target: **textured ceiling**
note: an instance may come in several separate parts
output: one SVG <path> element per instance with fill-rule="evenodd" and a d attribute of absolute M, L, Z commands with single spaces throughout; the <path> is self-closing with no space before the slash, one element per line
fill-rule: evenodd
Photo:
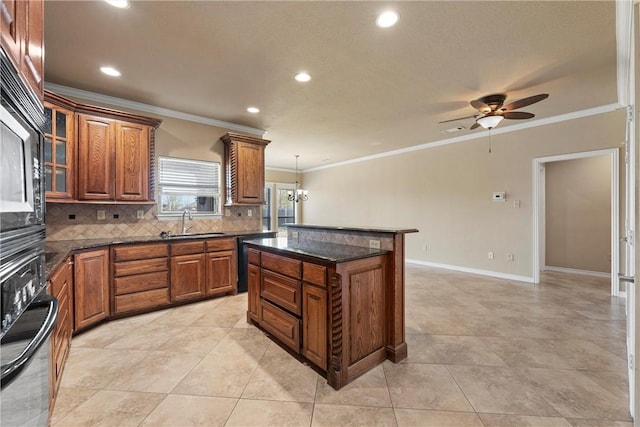
<path fill-rule="evenodd" d="M 507 102 L 539 93 L 550 93 L 548 100 L 522 109 L 544 118 L 616 102 L 615 2 L 495 1 L 349 2 L 256 2 L 134 1 L 129 9 L 119 10 L 100 1 L 46 1 L 45 6 L 45 81 L 261 129 L 272 142 L 267 149 L 267 166 L 292 169 L 295 154 L 300 154 L 300 165 L 303 169 L 458 136 L 441 132 L 458 124 L 470 127 L 472 120 L 437 125 L 438 121 L 474 114 L 467 101 L 492 93 L 508 93 Z M 376 14 L 390 6 L 401 16 L 397 26 L 383 30 L 375 26 Z M 124 75 L 116 80 L 100 74 L 98 68 L 107 63 L 120 69 Z M 314 79 L 305 85 L 292 79 L 299 70 L 307 70 Z M 257 116 L 245 112 L 250 104 L 262 110 Z M 500 128 L 519 122 L 504 120 Z"/>

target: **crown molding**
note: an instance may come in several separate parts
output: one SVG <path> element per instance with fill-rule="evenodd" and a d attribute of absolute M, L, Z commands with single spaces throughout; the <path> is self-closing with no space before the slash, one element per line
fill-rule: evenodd
<path fill-rule="evenodd" d="M 525 129 L 596 115 L 611 112 L 623 108 L 619 103 L 614 103 L 575 112 L 568 113 L 552 117 L 520 123 L 497 129 L 487 130 L 466 135 L 422 144 L 372 155 L 326 165 L 301 170 L 300 172 L 305 173 L 347 165 L 387 157 L 399 155 L 407 153 L 429 149 L 446 145 L 482 138 L 486 138 L 489 134 L 496 135 L 519 131 Z"/>
<path fill-rule="evenodd" d="M 61 85 L 45 82 L 45 88 L 57 94 L 74 97 L 82 99 L 135 110 L 198 123 L 246 133 L 262 137 L 266 132 L 265 130 L 210 118 L 159 107 L 115 97 Z"/>

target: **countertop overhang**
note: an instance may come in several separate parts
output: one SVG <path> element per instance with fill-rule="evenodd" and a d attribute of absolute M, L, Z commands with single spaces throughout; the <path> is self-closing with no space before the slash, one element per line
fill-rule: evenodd
<path fill-rule="evenodd" d="M 304 244 L 298 244 L 287 240 L 287 238 L 269 238 L 267 239 L 259 239 L 244 241 L 248 245 L 272 250 L 284 254 L 294 254 L 306 256 L 318 259 L 324 261 L 334 262 L 338 263 L 382 255 L 389 253 L 390 251 L 382 249 L 347 245 L 316 241 L 308 242 Z"/>

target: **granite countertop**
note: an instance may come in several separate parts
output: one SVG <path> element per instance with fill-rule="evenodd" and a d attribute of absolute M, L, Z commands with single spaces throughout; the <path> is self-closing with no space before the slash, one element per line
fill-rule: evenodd
<path fill-rule="evenodd" d="M 331 226 L 323 225 L 301 224 L 284 224 L 289 228 L 328 230 L 350 231 L 361 232 L 386 233 L 398 234 L 402 234 L 413 233 L 419 232 L 419 230 L 414 228 L 407 229 L 401 228 L 379 228 L 367 227 L 345 226 Z"/>
<path fill-rule="evenodd" d="M 83 250 L 121 244 L 145 243 L 158 242 L 172 243 L 195 239 L 227 238 L 231 237 L 248 236 L 256 236 L 264 234 L 270 234 L 274 232 L 253 231 L 240 231 L 236 232 L 212 233 L 195 234 L 191 235 L 169 238 L 162 238 L 159 236 L 135 236 L 112 238 L 88 239 L 81 239 L 58 241 L 45 241 L 45 270 L 47 278 L 72 252 Z"/>
<path fill-rule="evenodd" d="M 337 262 L 343 262 L 366 258 L 386 254 L 391 251 L 379 249 L 315 241 L 310 241 L 303 244 L 297 244 L 289 241 L 285 238 L 268 238 L 266 239 L 258 239 L 246 241 L 246 243 L 264 248 L 273 249 L 284 254 L 294 254 L 303 255 L 319 259 L 324 261 Z"/>

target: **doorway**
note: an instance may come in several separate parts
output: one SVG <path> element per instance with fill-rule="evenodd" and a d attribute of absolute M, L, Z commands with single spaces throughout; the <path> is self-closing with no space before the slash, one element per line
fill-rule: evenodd
<path fill-rule="evenodd" d="M 534 226 L 533 275 L 534 283 L 540 283 L 540 270 L 545 264 L 546 233 L 545 214 L 545 187 L 546 165 L 555 162 L 582 159 L 600 156 L 608 156 L 610 167 L 610 245 L 611 256 L 610 267 L 610 274 L 611 296 L 626 297 L 625 292 L 620 290 L 618 274 L 619 270 L 619 214 L 620 210 L 619 203 L 619 149 L 608 149 L 588 152 L 576 153 L 539 158 L 533 160 L 534 205 Z"/>

